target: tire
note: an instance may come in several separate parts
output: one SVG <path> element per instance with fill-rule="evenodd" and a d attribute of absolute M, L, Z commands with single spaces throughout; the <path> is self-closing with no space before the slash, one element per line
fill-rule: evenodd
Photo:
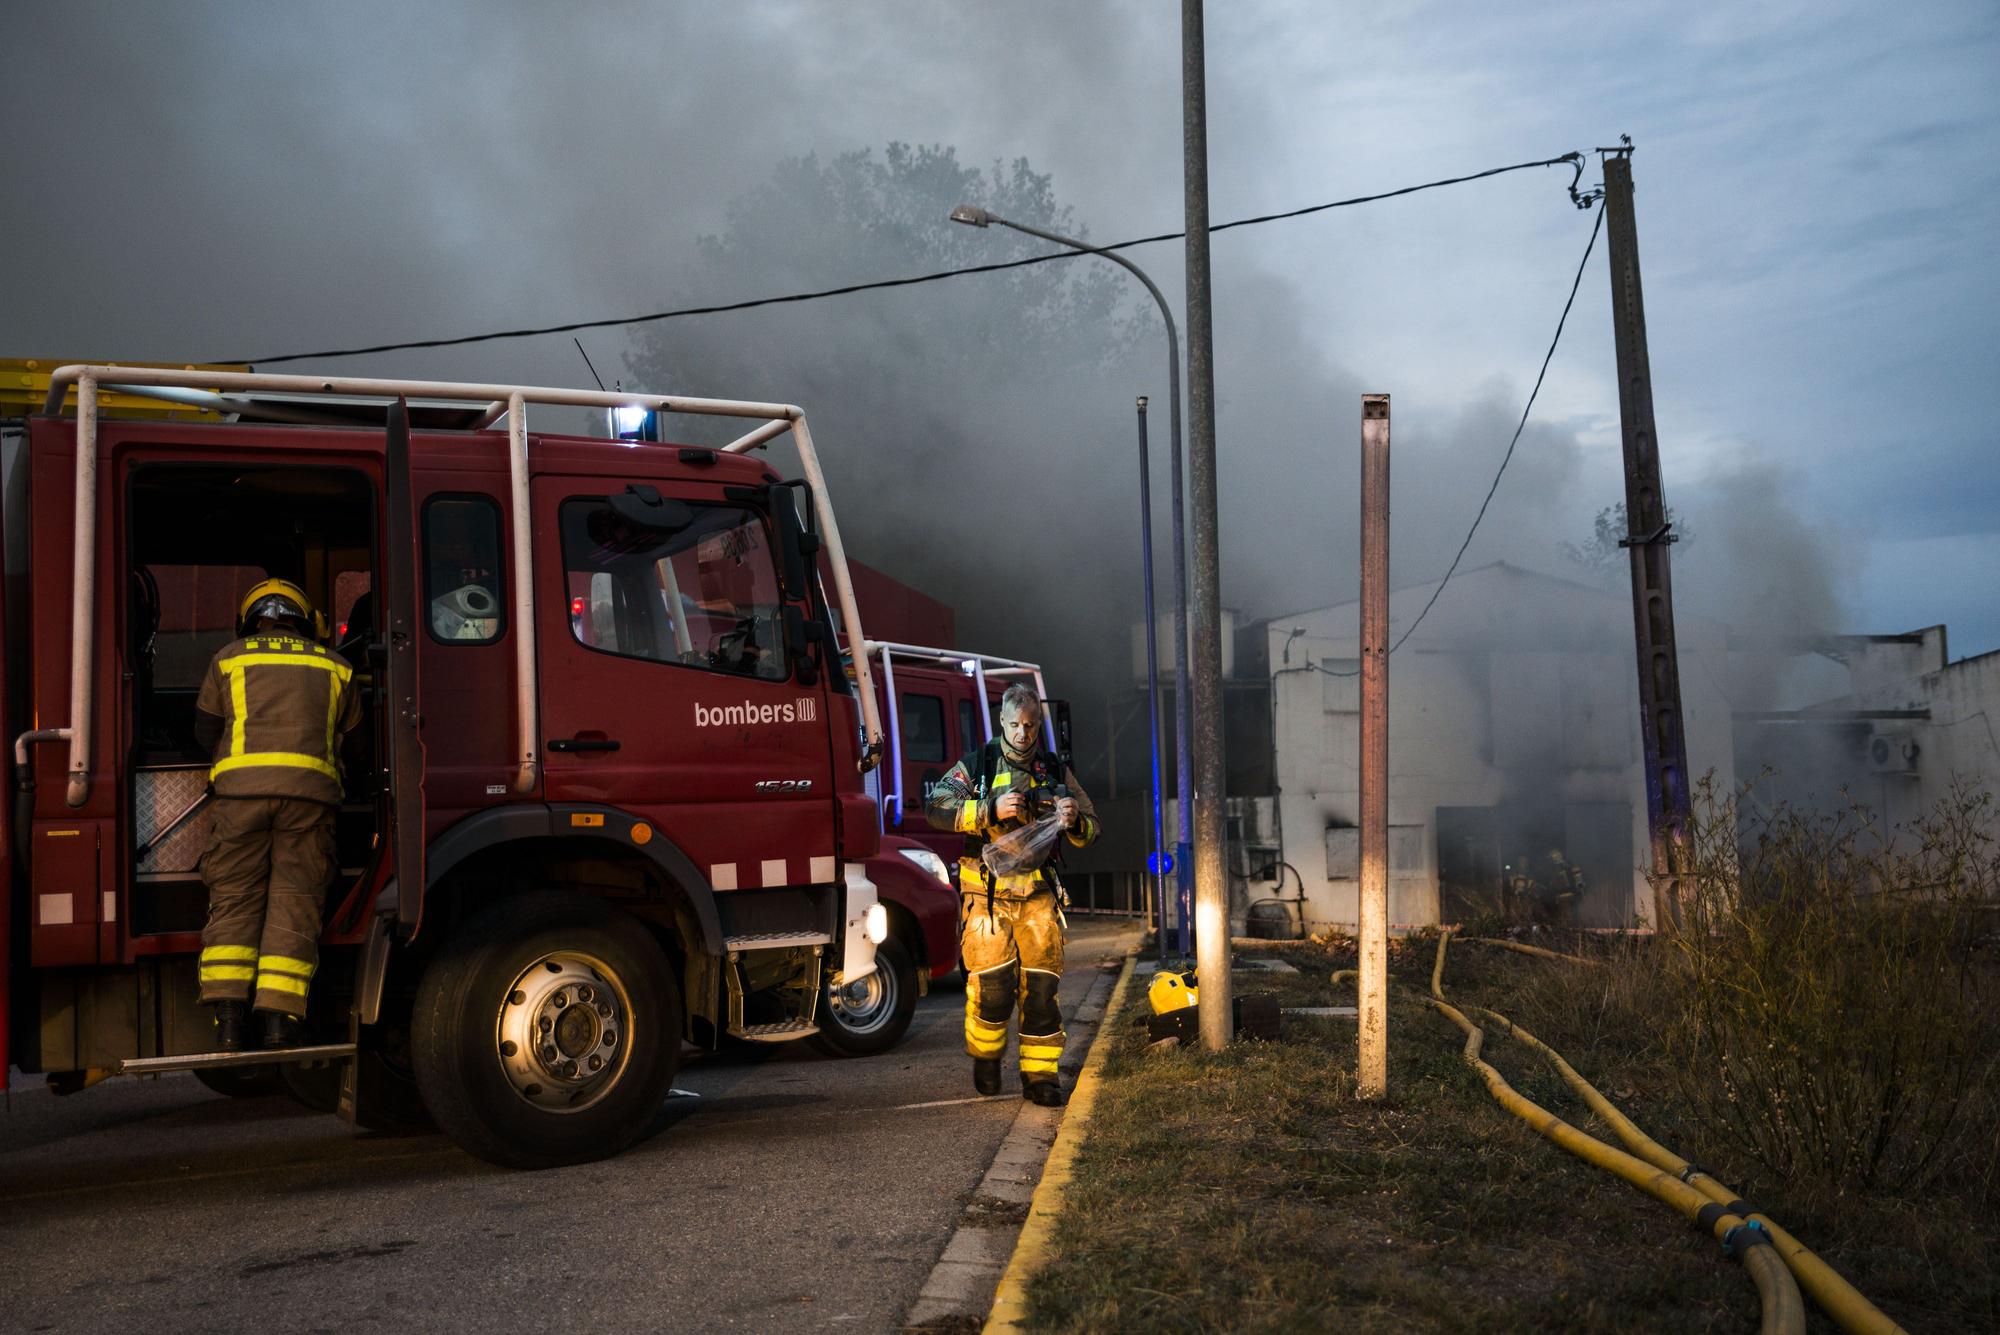
<path fill-rule="evenodd" d="M 226 1097 L 242 1099 L 264 1097 L 282 1092 L 278 1068 L 266 1065 L 196 1069 L 193 1073 L 196 1079 L 211 1091 Z"/>
<path fill-rule="evenodd" d="M 424 1102 L 437 1126 L 472 1155 L 506 1167 L 544 1168 L 611 1157 L 629 1146 L 656 1119 L 679 1067 L 682 1003 L 670 961 L 638 920 L 581 895 L 536 892 L 502 900 L 468 922 L 429 965 L 419 987 L 411 1032 L 415 1075 Z"/>
<path fill-rule="evenodd" d="M 902 1040 L 910 1025 L 917 1002 L 916 968 L 909 950 L 893 935 L 876 946 L 877 969 L 851 988 L 838 990 L 823 984 L 820 1002 L 819 1033 L 810 1040 L 821 1052 L 840 1057 L 862 1057 L 886 1052 Z"/>

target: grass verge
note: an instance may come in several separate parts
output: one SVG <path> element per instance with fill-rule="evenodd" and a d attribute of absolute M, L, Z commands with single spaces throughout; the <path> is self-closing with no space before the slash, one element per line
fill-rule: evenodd
<path fill-rule="evenodd" d="M 1238 1044 L 1224 1054 L 1147 1051 L 1143 996 L 1117 1022 L 1090 1136 L 1081 1149 L 1050 1264 L 1030 1282 L 1030 1326 L 1050 1330 L 1553 1330 L 1754 1329 L 1758 1302 L 1747 1275 L 1660 1204 L 1564 1153 L 1496 1106 L 1458 1055 L 1463 1036 L 1408 990 L 1396 989 L 1391 1004 L 1391 1099 L 1370 1105 L 1353 1099 L 1354 1022 L 1288 1018 L 1280 1041 Z M 1766 1184 L 1684 1102 L 1645 1021 L 1644 969 L 1594 971 L 1468 946 L 1455 948 L 1445 984 L 1453 997 L 1494 1007 L 1540 1034 L 1666 1145 L 1704 1164 L 1791 1229 L 1910 1330 L 1995 1329 L 2000 1225 L 1981 1195 L 1934 1194 L 1919 1200 L 1815 1194 Z M 1274 991 L 1285 1006 L 1348 1001 L 1327 984 L 1328 971 L 1351 964 L 1351 951 L 1301 946 L 1283 951 L 1299 975 L 1238 974 L 1238 991 Z M 1594 1134 L 1607 1134 L 1527 1050 L 1490 1036 L 1486 1054 L 1521 1092 Z M 1417 989 L 1426 986 L 1432 945 L 1419 937 L 1395 949 L 1392 975 Z"/>

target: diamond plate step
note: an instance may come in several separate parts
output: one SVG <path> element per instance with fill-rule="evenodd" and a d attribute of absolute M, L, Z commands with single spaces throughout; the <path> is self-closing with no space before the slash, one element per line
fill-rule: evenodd
<path fill-rule="evenodd" d="M 749 1041 L 773 1043 L 791 1041 L 810 1036 L 818 1032 L 818 1027 L 813 1021 L 793 1019 L 774 1023 L 744 1026 L 736 1032 L 736 1036 Z"/>
<path fill-rule="evenodd" d="M 822 932 L 773 932 L 744 934 L 725 938 L 725 948 L 730 951 L 772 950 L 831 944 L 832 938 L 830 934 Z"/>

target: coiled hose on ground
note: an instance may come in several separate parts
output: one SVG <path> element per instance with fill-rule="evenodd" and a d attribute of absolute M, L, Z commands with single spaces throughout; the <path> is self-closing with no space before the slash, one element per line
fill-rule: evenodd
<path fill-rule="evenodd" d="M 1612 1104 L 1555 1050 L 1505 1016 L 1484 1007 L 1468 1006 L 1464 1009 L 1488 1020 L 1544 1057 L 1565 1081 L 1635 1156 L 1702 1194 L 1708 1202 L 1704 1209 L 1732 1211 L 1766 1231 L 1777 1253 L 1801 1287 L 1848 1335 L 1903 1335 L 1902 1329 L 1834 1270 L 1768 1216 L 1745 1203 L 1728 1186 L 1656 1142 Z M 1432 977 L 1432 1004 L 1444 1007 L 1441 979 L 1450 932 L 1441 935 Z M 1594 965 L 1598 962 L 1546 951 L 1536 951 L 1551 958 Z"/>
<path fill-rule="evenodd" d="M 1583 1132 L 1515 1091 L 1502 1075 L 1480 1056 L 1485 1032 L 1441 996 L 1441 975 L 1449 933 L 1442 934 L 1432 977 L 1431 1004 L 1467 1033 L 1463 1056 L 1481 1075 L 1495 1100 L 1548 1139 L 1582 1159 L 1615 1174 L 1673 1207 L 1698 1227 L 1704 1227 L 1750 1272 L 1760 1295 L 1762 1335 L 1804 1335 L 1804 1310 L 1797 1286 L 1762 1226 L 1751 1223 L 1744 1215 L 1714 1205 L 1702 1193 L 1646 1163 Z"/>

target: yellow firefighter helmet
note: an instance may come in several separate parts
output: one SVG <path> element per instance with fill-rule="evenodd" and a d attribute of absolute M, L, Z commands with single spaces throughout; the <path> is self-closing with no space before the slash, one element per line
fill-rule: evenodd
<path fill-rule="evenodd" d="M 1198 1005 L 1198 988 L 1193 985 L 1181 974 L 1161 970 L 1155 977 L 1148 990 L 1148 999 L 1155 1014 L 1161 1015 Z"/>
<path fill-rule="evenodd" d="M 272 578 L 258 583 L 247 592 L 239 607 L 238 634 L 248 635 L 254 631 L 258 621 L 263 619 L 292 620 L 318 640 L 328 639 L 328 628 L 325 619 L 313 606 L 306 594 L 295 584 L 287 580 Z"/>

